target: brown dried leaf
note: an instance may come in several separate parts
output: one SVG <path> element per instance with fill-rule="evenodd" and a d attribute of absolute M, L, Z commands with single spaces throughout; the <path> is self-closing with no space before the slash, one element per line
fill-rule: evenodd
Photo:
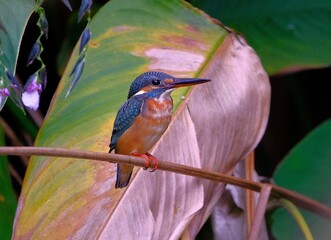
<path fill-rule="evenodd" d="M 225 190 L 220 199 L 214 208 L 211 216 L 212 224 L 214 232 L 214 239 L 218 240 L 227 239 L 235 240 L 248 239 L 247 230 L 246 215 L 245 194 L 245 190 L 241 188 L 235 186 L 227 185 Z M 244 162 L 242 161 L 237 164 L 235 171 L 233 175 L 239 178 L 245 178 Z M 264 240 L 268 239 L 267 231 L 265 223 L 261 227 L 258 239 Z M 259 197 L 259 193 L 254 193 L 255 205 L 257 202 Z M 254 179 L 258 182 L 258 177 L 255 173 Z"/>
<path fill-rule="evenodd" d="M 245 158 L 254 148 L 263 134 L 267 121 L 269 111 L 270 93 L 269 81 L 255 53 L 245 42 L 241 37 L 239 42 L 236 35 L 230 34 L 225 40 L 201 76 L 213 79 L 211 83 L 194 88 L 177 111 L 172 123 L 152 153 L 162 159 L 221 172 L 231 172 L 239 161 Z M 100 234 L 102 239 L 110 237 L 128 239 L 141 238 L 164 239 L 177 239 L 181 236 L 189 239 L 193 239 L 211 213 L 215 205 L 219 200 L 224 190 L 225 184 L 213 182 L 161 171 L 150 174 L 138 169 L 129 187 L 123 190 L 125 192 L 112 212 Z"/>

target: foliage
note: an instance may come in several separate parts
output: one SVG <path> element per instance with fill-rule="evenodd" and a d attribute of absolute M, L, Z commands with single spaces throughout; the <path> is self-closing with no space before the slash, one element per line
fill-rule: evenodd
<path fill-rule="evenodd" d="M 278 1 L 274 0 L 249 2 L 224 0 L 220 1 L 201 1 L 195 0 L 191 3 L 222 21 L 225 25 L 243 33 L 249 42 L 261 57 L 264 66 L 270 75 L 330 65 L 331 48 L 330 29 L 331 22 L 330 3 L 322 0 L 314 1 Z M 328 121 L 312 134 L 307 136 L 285 159 L 283 163 L 275 173 L 276 183 L 296 190 L 330 205 L 329 200 L 326 196 L 328 177 L 329 171 L 327 161 L 330 155 L 326 147 L 328 143 L 326 133 L 330 129 Z M 14 78 L 18 59 L 18 52 L 26 24 L 31 14 L 41 8 L 28 1 L 16 0 L 18 1 L 0 1 L 0 45 L 1 49 L 0 54 L 0 88 L 10 90 L 10 94 L 4 90 L 0 91 L 0 109 L 3 107 L 9 95 L 23 109 L 20 99 L 20 95 L 23 91 L 18 88 Z M 109 113 L 98 119 L 99 123 L 106 121 L 112 113 L 97 103 L 108 94 L 112 104 L 111 109 L 115 111 L 123 99 L 128 84 L 137 72 L 142 70 L 134 67 L 139 59 L 125 60 L 127 74 L 123 77 L 125 84 L 121 85 L 115 82 L 111 85 L 118 88 L 111 93 L 104 88 L 104 82 L 109 81 L 105 77 L 110 71 L 113 79 L 119 76 L 115 67 L 123 56 L 117 55 L 111 64 L 101 64 L 95 65 L 94 61 L 86 62 L 82 57 L 76 64 L 81 64 L 85 62 L 85 67 L 90 66 L 88 73 L 81 71 L 76 73 L 77 79 L 83 74 L 90 74 L 105 80 L 96 88 L 88 88 L 87 83 L 78 84 L 68 97 L 69 101 L 75 101 L 75 91 L 82 91 L 86 92 L 77 101 L 77 108 L 94 111 L 96 117 L 105 111 Z M 21 119 L 19 126 L 31 135 L 33 140 L 35 136 L 35 125 L 30 119 L 22 120 L 22 113 L 15 111 L 12 102 L 5 107 L 6 114 L 0 117 L 8 117 L 8 112 L 16 119 Z M 302 236 L 293 229 L 284 230 L 286 226 L 280 226 L 288 216 L 278 210 L 273 216 L 272 230 L 279 237 L 291 232 L 297 236 Z M 323 238 L 329 234 L 324 222 L 317 217 L 304 213 L 309 225 L 312 229 L 313 235 Z M 65 126 L 62 137 L 59 141 L 73 137 L 67 131 L 76 127 L 74 122 Z M 80 114 L 62 110 L 59 115 L 67 118 L 69 122 Z M 135 16 L 140 15 L 143 19 L 144 13 L 141 8 L 149 9 L 147 2 L 142 1 L 140 10 L 131 14 Z M 105 50 L 120 45 L 122 36 L 118 35 L 116 41 L 106 44 Z M 163 22 L 156 13 L 155 18 L 150 24 L 170 25 L 172 20 Z M 40 49 L 35 47 L 28 61 L 42 57 Z M 121 20 L 121 16 L 110 16 L 104 24 L 112 24 L 117 23 Z M 72 60 L 64 75 L 66 80 L 65 85 L 69 84 L 68 75 L 75 64 Z M 188 13 L 182 13 L 173 17 L 184 18 L 196 21 L 189 16 L 195 11 Z M 5 176 L 8 172 L 6 165 L 2 165 L 5 161 L 1 160 L 1 167 L 0 176 Z M 1 189 L 13 189 L 8 179 L 3 182 Z M 85 141 L 82 146 L 90 146 L 89 137 L 84 137 Z M 8 214 L 9 220 L 3 224 L 11 225 L 12 211 Z M 81 52 L 88 54 L 85 47 L 88 41 L 81 46 Z M 305 109 L 305 101 L 298 102 L 299 108 Z M 54 133 L 58 124 L 55 119 L 52 124 Z M 43 14 L 39 17 L 38 24 L 42 27 Z M 42 67 L 35 72 L 41 73 L 45 66 L 41 61 Z M 123 98 L 114 104 L 113 97 Z M 309 112 L 302 119 L 310 119 Z M 22 45 L 30 52 L 31 46 Z M 62 84 L 59 89 L 61 96 L 66 93 L 61 90 Z M 86 101 L 93 93 L 95 97 L 91 100 Z M 7 15 L 11 13 L 15 14 L 15 19 Z M 30 79 L 29 83 L 36 79 L 41 80 L 39 73 L 39 78 Z M 299 168 L 302 169 L 300 175 L 296 174 Z M 45 136 L 45 138 L 52 138 L 54 134 Z M 43 44 L 37 40 L 39 48 Z M 90 119 L 82 117 L 83 122 Z M 152 35 L 161 33 L 156 30 Z M 296 88 L 296 93 L 300 92 L 300 88 Z M 264 155 L 264 162 L 269 159 Z M 28 55 L 23 61 L 27 63 Z M 177 9 L 169 9 L 175 13 Z M 87 6 L 89 1 L 83 1 Z M 39 91 L 39 86 L 33 89 Z M 12 204 L 8 209 L 14 209 Z M 109 135 L 108 130 L 103 134 Z M 178 93 L 177 98 L 183 93 Z M 179 30 L 178 35 L 183 34 Z M 81 42 L 87 39 L 83 37 Z M 57 58 L 56 53 L 52 57 Z M 92 34 L 98 35 L 97 31 Z M 18 127 L 14 124 L 13 129 Z"/>
<path fill-rule="evenodd" d="M 208 13 L 212 16 L 222 21 L 222 23 L 242 33 L 261 58 L 265 68 L 269 74 L 276 74 L 280 72 L 293 71 L 303 69 L 321 67 L 330 65 L 331 42 L 330 44 L 331 29 L 328 27 L 331 23 L 331 2 L 322 0 L 313 1 L 307 0 L 302 1 L 292 0 L 283 0 L 279 1 L 275 0 L 268 1 L 260 0 L 254 2 L 237 0 L 231 0 L 209 1 L 193 0 L 192 3 Z"/>
<path fill-rule="evenodd" d="M 16 200 L 11 182 L 10 177 L 8 165 L 8 160 L 6 156 L 0 156 L 0 180 L 1 184 L 0 191 L 0 210 L 1 214 L 0 221 L 0 239 L 10 239 L 12 230 L 12 224 L 16 207 Z M 0 146 L 4 145 L 4 132 L 0 126 Z"/>
<path fill-rule="evenodd" d="M 275 182 L 289 189 L 294 190 L 319 201 L 331 206 L 331 192 L 326 190 L 329 188 L 331 166 L 330 168 L 331 144 L 330 138 L 331 132 L 331 121 L 329 120 L 321 125 L 307 136 L 293 149 L 276 170 L 274 176 Z M 272 229 L 276 237 L 280 239 L 288 239 L 301 238 L 302 236 L 298 229 L 293 227 L 295 225 L 289 223 L 287 213 L 282 209 L 278 209 L 272 216 L 273 220 Z M 313 236 L 317 239 L 328 239 L 331 233 L 331 229 L 328 227 L 330 223 L 323 219 L 308 212 L 304 211 L 304 215 L 311 229 Z"/>

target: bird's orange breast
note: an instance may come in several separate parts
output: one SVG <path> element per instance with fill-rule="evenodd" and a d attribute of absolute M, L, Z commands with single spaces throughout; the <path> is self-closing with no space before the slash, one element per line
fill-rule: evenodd
<path fill-rule="evenodd" d="M 145 153 L 149 151 L 153 146 L 161 137 L 167 128 L 171 120 L 172 110 L 172 102 L 171 98 L 161 101 L 154 99 L 150 99 L 145 102 L 140 114 L 136 117 L 133 123 L 124 133 L 119 139 L 117 145 L 117 153 L 122 154 L 130 154 L 134 152 Z"/>

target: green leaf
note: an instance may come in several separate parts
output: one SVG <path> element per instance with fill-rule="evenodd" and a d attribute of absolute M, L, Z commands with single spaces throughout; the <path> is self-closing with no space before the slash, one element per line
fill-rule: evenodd
<path fill-rule="evenodd" d="M 28 20 L 30 16 L 33 12 L 36 6 L 35 1 L 17 0 L 8 1 L 4 0 L 0 0 L 0 38 L 1 48 L 3 52 L 3 55 L 0 55 L 0 59 L 3 64 L 13 73 L 15 72 L 16 64 L 20 45 L 23 34 Z"/>
<path fill-rule="evenodd" d="M 16 205 L 16 200 L 11 181 L 8 166 L 8 161 L 6 156 L 0 156 L 0 200 L 0 239 L 11 239 L 13 221 L 15 213 Z M 4 146 L 5 143 L 4 134 L 2 127 L 0 125 L 0 146 Z"/>
<path fill-rule="evenodd" d="M 71 93 L 65 97 L 72 80 L 70 74 L 78 59 L 79 43 L 77 45 L 53 99 L 51 107 L 37 138 L 36 145 L 108 152 L 111 133 L 116 112 L 126 99 L 130 84 L 140 74 L 147 71 L 163 71 L 178 77 L 200 76 L 214 79 L 209 83 L 189 89 L 178 89 L 172 94 L 176 107 L 180 104 L 171 124 L 151 153 L 163 160 L 230 173 L 236 164 L 251 152 L 263 134 L 269 113 L 270 93 L 269 79 L 255 53 L 240 36 L 229 34 L 203 13 L 182 1 L 172 0 L 113 0 L 100 9 L 90 23 L 91 37 L 85 56 L 85 68 Z M 87 237 L 97 239 L 121 238 L 125 239 L 178 238 L 183 234 L 195 236 L 221 195 L 225 185 L 161 171 L 151 173 L 135 168 L 130 185 L 124 189 L 115 189 L 116 165 L 112 163 L 45 157 L 32 157 L 25 177 L 14 228 L 14 238 L 37 238 L 48 236 L 56 236 L 61 239 L 72 238 L 81 239 Z"/>
<path fill-rule="evenodd" d="M 266 1 L 262 0 L 253 1 L 229 0 L 211 1 L 193 0 L 192 3 L 219 20 L 224 24 L 244 34 L 248 42 L 257 52 L 260 57 L 265 68 L 269 74 L 273 74 L 283 71 L 307 68 L 324 67 L 330 65 L 331 61 L 331 23 L 331 1 L 319 0 L 314 1 L 306 0 L 301 1 L 293 0 L 270 0 Z"/>
<path fill-rule="evenodd" d="M 21 42 L 26 25 L 30 16 L 33 12 L 36 7 L 35 1 L 17 0 L 8 1 L 6 0 L 0 0 L 0 79 L 5 81 L 4 85 L 7 87 L 11 86 L 6 75 L 5 68 L 7 68 L 12 75 L 15 75 L 17 60 Z M 11 99 L 24 111 L 21 105 L 20 96 L 11 88 L 9 88 L 11 93 Z M 5 101 L 1 101 L 2 107 L 5 103 Z"/>
<path fill-rule="evenodd" d="M 330 186 L 331 166 L 330 162 L 331 156 L 331 120 L 328 120 L 315 129 L 298 144 L 293 149 L 277 169 L 274 175 L 274 179 L 278 185 L 288 188 L 303 194 L 327 205 L 331 206 L 331 195 Z M 273 221 L 272 230 L 277 239 L 301 239 L 303 236 L 293 219 L 290 216 L 284 209 L 278 209 L 272 216 Z M 308 212 L 301 210 L 315 239 L 329 239 L 331 233 L 330 222 L 320 217 Z"/>

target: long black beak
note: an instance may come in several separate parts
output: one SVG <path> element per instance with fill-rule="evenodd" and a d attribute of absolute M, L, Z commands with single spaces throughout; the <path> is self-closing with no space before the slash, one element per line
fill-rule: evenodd
<path fill-rule="evenodd" d="M 168 86 L 174 88 L 189 86 L 200 84 L 208 82 L 212 81 L 210 80 L 212 79 L 196 78 L 177 78 L 173 80 Z"/>

